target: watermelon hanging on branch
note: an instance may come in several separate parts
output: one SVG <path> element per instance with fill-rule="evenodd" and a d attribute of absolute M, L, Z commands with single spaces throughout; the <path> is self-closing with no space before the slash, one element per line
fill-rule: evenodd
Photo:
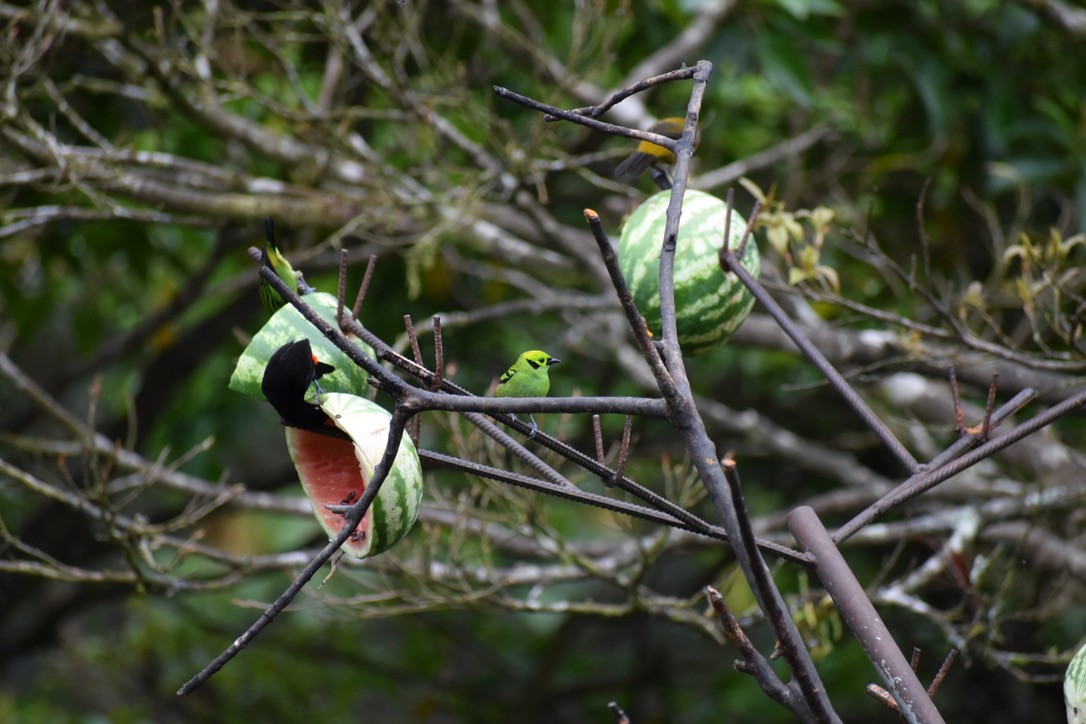
<path fill-rule="evenodd" d="M 727 207 L 725 202 L 705 192 L 688 190 L 684 196 L 675 257 L 674 278 L 678 338 L 684 354 L 699 354 L 714 348 L 727 340 L 749 315 L 754 303 L 754 297 L 733 273 L 725 274 L 720 266 L 718 254 L 723 244 Z M 658 338 L 662 336 L 659 287 L 659 259 L 662 248 L 670 190 L 653 195 L 636 209 L 623 227 L 619 250 L 619 265 L 649 331 Z M 753 236 L 748 242 L 740 261 L 744 269 L 757 278 L 761 259 Z M 729 247 L 737 250 L 748 222 L 738 212 L 732 210 Z"/>
<path fill-rule="evenodd" d="M 327 505 L 351 505 L 359 499 L 370 482 L 387 444 L 391 416 L 382 408 L 365 398 L 343 393 L 328 393 L 316 396 L 315 401 L 335 426 L 352 439 L 346 440 L 292 427 L 285 428 L 288 448 L 306 495 L 312 503 L 318 521 L 331 538 L 344 526 L 345 515 L 328 510 Z M 366 514 L 342 547 L 345 552 L 359 558 L 375 555 L 393 546 L 409 531 L 417 518 L 423 491 L 422 474 L 418 454 L 406 433 L 402 438 L 392 469 Z"/>
<path fill-rule="evenodd" d="M 271 357 L 283 344 L 302 338 L 308 338 L 315 353 L 321 361 L 335 367 L 335 371 L 321 380 L 322 389 L 364 395 L 368 389 L 368 377 L 364 370 L 355 365 L 348 356 L 320 334 L 293 306 L 285 305 L 275 313 L 252 339 L 239 358 L 229 382 L 229 389 L 257 398 L 262 398 L 261 383 L 265 368 Z M 321 291 L 306 295 L 305 302 L 331 325 L 338 326 L 336 319 L 337 297 Z M 375 357 L 373 350 L 362 342 L 355 342 L 360 350 L 371 358 Z"/>
<path fill-rule="evenodd" d="M 324 338 L 289 304 L 276 312 L 244 350 L 230 380 L 230 389 L 266 399 L 276 410 L 285 429 L 287 447 L 320 526 L 331 536 L 343 527 L 345 516 L 327 508 L 357 502 L 369 484 L 387 444 L 391 416 L 383 408 L 361 396 L 369 389 L 367 375 L 348 356 Z M 423 487 L 420 461 L 411 440 L 404 434 L 392 469 L 372 504 L 342 550 L 360 559 L 385 551 L 401 539 L 415 523 L 421 502 Z M 305 300 L 330 323 L 335 319 L 336 299 L 332 295 L 313 293 Z M 373 356 L 372 350 L 360 344 L 361 352 Z"/>

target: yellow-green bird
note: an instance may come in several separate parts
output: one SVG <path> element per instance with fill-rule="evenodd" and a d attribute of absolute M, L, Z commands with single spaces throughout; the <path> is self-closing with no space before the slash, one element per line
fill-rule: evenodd
<path fill-rule="evenodd" d="M 496 397 L 544 397 L 548 394 L 550 385 L 549 376 L 549 367 L 560 362 L 560 360 L 541 350 L 530 350 L 521 354 L 511 367 L 501 376 L 495 393 Z M 538 428 L 534 419 L 530 414 L 531 428 L 529 439 L 533 438 Z"/>
<path fill-rule="evenodd" d="M 666 148 L 647 141 L 640 141 L 634 151 L 615 168 L 614 175 L 617 179 L 632 180 L 639 178 L 651 165 L 659 164 L 670 165 L 676 163 L 676 155 Z M 651 126 L 648 131 L 676 140 L 681 138 L 685 125 L 685 119 L 680 117 L 668 117 L 658 121 Z M 700 140 L 700 130 L 693 143 L 696 147 Z"/>
<path fill-rule="evenodd" d="M 269 218 L 265 218 L 266 243 L 263 249 L 261 260 L 262 264 L 272 269 L 279 278 L 295 293 L 303 295 L 315 291 L 305 283 L 301 273 L 293 269 L 286 257 L 282 255 L 275 243 L 274 222 Z M 262 277 L 259 286 L 259 291 L 263 305 L 269 314 L 273 314 L 286 303 L 282 296 L 267 282 Z"/>

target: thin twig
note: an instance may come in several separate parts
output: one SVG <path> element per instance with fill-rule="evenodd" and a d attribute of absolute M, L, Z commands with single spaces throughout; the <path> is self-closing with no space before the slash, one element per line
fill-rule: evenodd
<path fill-rule="evenodd" d="M 987 397 L 983 418 L 978 437 L 981 441 L 987 441 L 991 430 L 991 420 L 998 387 L 998 374 L 993 374 Z"/>
<path fill-rule="evenodd" d="M 835 531 L 833 538 L 835 543 L 839 544 L 853 535 L 880 515 L 899 506 L 1001 450 L 1074 411 L 1086 404 L 1086 389 L 1074 395 L 1057 405 L 963 455 L 932 470 L 926 470 L 911 477 L 888 494 L 884 496 Z"/>
<path fill-rule="evenodd" d="M 961 401 L 959 388 L 954 365 L 951 365 L 948 369 L 949 384 L 951 393 L 955 420 L 955 428 L 959 435 L 965 435 L 964 413 Z"/>
<path fill-rule="evenodd" d="M 593 434 L 595 444 L 596 456 L 597 462 L 602 465 L 606 463 L 605 456 L 600 418 L 598 414 L 592 414 Z"/>
<path fill-rule="evenodd" d="M 404 324 L 415 361 L 417 365 L 424 368 L 424 363 L 419 344 L 412 321 L 411 316 L 408 314 L 403 317 Z M 413 443 L 418 447 L 421 430 L 421 414 L 414 417 L 409 428 L 409 433 Z"/>
<path fill-rule="evenodd" d="M 369 258 L 362 282 L 361 282 L 352 311 L 353 318 L 358 319 L 361 312 L 361 308 L 375 269 L 377 259 L 377 255 L 371 255 Z"/>
<path fill-rule="evenodd" d="M 424 363 L 421 352 L 420 346 L 412 322 L 411 315 L 407 314 L 402 318 L 416 364 L 424 368 Z"/>
<path fill-rule="evenodd" d="M 653 343 L 642 316 L 637 309 L 635 302 L 619 266 L 617 255 L 603 227 L 598 214 L 590 209 L 585 209 L 584 214 L 595 239 L 621 305 L 642 355 L 648 363 L 662 394 L 666 397 L 676 394 L 674 383 Z"/>
<path fill-rule="evenodd" d="M 422 460 L 470 474 L 565 499 L 590 505 L 657 524 L 691 532 L 724 542 L 729 540 L 727 533 L 718 526 L 696 526 L 674 518 L 655 509 L 633 504 L 581 490 L 575 486 L 558 484 L 525 476 L 497 468 L 431 451 L 420 449 L 418 454 Z M 768 541 L 758 540 L 759 547 L 766 552 L 795 562 L 796 553 L 784 546 Z M 341 512 L 337 506 L 328 506 L 334 512 Z"/>
<path fill-rule="evenodd" d="M 898 706 L 896 701 L 890 693 L 884 688 L 872 683 L 865 688 L 865 692 L 888 709 L 894 711 L 898 711 Z"/>
<path fill-rule="evenodd" d="M 601 103 L 594 106 L 587 106 L 574 109 L 569 112 L 594 118 L 604 113 L 626 98 L 665 83 L 690 79 L 697 67 L 683 68 L 656 75 L 647 79 L 640 80 L 615 92 Z M 543 116 L 545 121 L 553 121 L 562 117 L 557 114 Z"/>
<path fill-rule="evenodd" d="M 858 415 L 909 472 L 918 470 L 918 463 L 887 426 L 803 333 L 776 302 L 742 265 L 738 256 L 731 250 L 723 249 L 721 253 L 722 265 L 725 271 L 733 272 L 792 340 L 823 375 L 834 389 Z"/>
<path fill-rule="evenodd" d="M 818 678 L 812 666 L 808 667 L 809 657 L 807 650 L 791 616 L 755 543 L 755 538 L 743 497 L 736 461 L 729 457 L 720 462 L 730 491 L 743 542 L 743 547 L 749 556 L 749 564 L 754 574 L 748 580 L 759 601 L 767 620 L 778 635 L 778 645 L 782 655 L 796 679 L 796 684 L 800 692 L 805 694 L 818 685 Z M 811 697 L 807 695 L 802 699 L 796 696 L 790 698 L 790 709 L 799 715 L 803 712 L 807 715 L 801 718 L 811 717 L 812 713 L 804 710 L 811 705 Z M 818 719 L 824 719 L 833 712 L 824 709 L 818 713 Z M 822 705 L 828 705 L 828 699 Z"/>
<path fill-rule="evenodd" d="M 348 261 L 348 249 L 341 249 L 340 257 L 337 294 L 337 306 L 336 319 L 342 321 L 345 304 L 347 275 Z"/>
<path fill-rule="evenodd" d="M 663 147 L 674 152 L 679 148 L 680 141 L 649 131 L 643 131 L 596 120 L 588 116 L 560 109 L 554 106 L 537 101 L 500 86 L 494 86 L 493 90 L 498 96 L 532 109 L 540 111 L 557 119 L 564 120 L 612 135 L 652 143 Z"/>
<path fill-rule="evenodd" d="M 431 387 L 431 391 L 435 392 L 440 391 L 443 382 L 445 365 L 444 360 L 443 341 L 441 323 L 441 319 L 439 315 L 434 315 L 432 319 L 435 350 L 435 362 Z"/>
<path fill-rule="evenodd" d="M 397 408 L 389 423 L 388 441 L 383 455 L 362 495 L 345 517 L 344 525 L 306 566 L 284 591 L 243 634 L 234 640 L 223 652 L 179 689 L 176 695 L 183 696 L 189 694 L 209 679 L 246 647 L 258 634 L 278 617 L 322 566 L 336 553 L 353 533 L 376 497 L 392 469 L 401 441 L 405 426 L 410 416 Z"/>
<path fill-rule="evenodd" d="M 934 697 L 954 662 L 958 653 L 957 649 L 951 648 L 927 690 L 928 697 Z M 871 682 L 865 689 L 866 693 L 892 711 L 899 711 L 898 705 L 892 694 L 884 688 Z M 914 647 L 910 665 L 913 671 L 917 671 L 919 664 L 920 650 Z"/>
<path fill-rule="evenodd" d="M 950 669 L 955 661 L 959 652 L 957 649 L 951 648 L 948 652 L 936 675 L 927 690 L 929 696 L 933 697 L 941 686 Z"/>
<path fill-rule="evenodd" d="M 923 467 L 920 472 L 925 472 L 938 468 L 950 460 L 955 459 L 964 452 L 981 443 L 973 436 L 961 437 Z M 1017 411 L 1036 398 L 1036 393 L 1031 388 L 1026 388 L 1018 393 L 1007 403 L 994 412 L 992 418 L 992 428 Z"/>
<path fill-rule="evenodd" d="M 631 721 L 625 712 L 617 702 L 612 701 L 608 703 L 608 707 L 615 719 L 615 724 L 631 724 Z"/>
<path fill-rule="evenodd" d="M 728 608 L 725 600 L 718 590 L 711 586 L 706 586 L 704 590 L 717 617 L 725 637 L 739 650 L 742 660 L 735 662 L 735 668 L 754 677 L 764 692 L 790 710 L 794 710 L 796 703 L 802 704 L 791 689 L 781 681 L 772 668 L 768 660 L 757 650 L 744 631 L 738 621 Z"/>
<path fill-rule="evenodd" d="M 624 428 L 618 458 L 615 469 L 615 476 L 609 481 L 604 481 L 609 485 L 614 485 L 623 478 L 625 469 L 628 459 L 633 418 L 629 414 L 625 418 Z"/>
<path fill-rule="evenodd" d="M 737 257 L 742 259 L 746 248 L 753 238 L 753 229 L 760 215 L 763 205 L 762 200 L 757 200 L 751 211 L 747 224 L 736 252 Z M 725 233 L 723 248 L 727 248 L 730 242 L 730 234 Z M 729 197 L 728 202 L 730 211 L 732 200 L 732 190 L 729 190 Z"/>

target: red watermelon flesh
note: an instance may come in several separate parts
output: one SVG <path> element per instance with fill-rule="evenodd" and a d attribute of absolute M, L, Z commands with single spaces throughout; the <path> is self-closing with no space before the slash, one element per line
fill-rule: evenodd
<path fill-rule="evenodd" d="M 344 393 L 329 392 L 319 396 L 319 404 L 334 424 L 352 439 L 348 441 L 291 428 L 286 431 L 288 447 L 306 494 L 311 499 L 318 522 L 331 537 L 343 527 L 344 516 L 327 510 L 327 505 L 353 504 L 360 498 L 373 477 L 374 469 L 384 455 L 388 439 L 391 416 L 378 405 L 362 397 Z M 344 551 L 354 557 L 363 558 L 388 550 L 407 534 L 416 521 L 423 492 L 423 480 L 418 455 L 409 437 L 402 434 L 398 452 L 388 478 L 352 537 L 345 542 Z"/>
<path fill-rule="evenodd" d="M 288 445 L 296 467 L 299 471 L 304 491 L 312 503 L 319 521 L 329 536 L 335 535 L 344 525 L 345 515 L 328 510 L 327 505 L 351 505 L 360 498 L 373 472 L 356 457 L 354 444 L 348 441 L 294 428 L 287 428 Z M 371 529 L 373 510 L 372 505 L 342 548 L 351 555 L 359 558 L 367 555 L 370 545 L 366 532 Z"/>

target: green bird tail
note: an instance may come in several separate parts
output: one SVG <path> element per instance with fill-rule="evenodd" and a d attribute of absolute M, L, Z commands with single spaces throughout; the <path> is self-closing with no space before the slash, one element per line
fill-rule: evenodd
<path fill-rule="evenodd" d="M 281 253 L 275 243 L 274 221 L 270 218 L 265 218 L 265 226 L 266 242 L 261 256 L 262 265 L 271 269 L 294 293 L 299 293 L 299 275 Z M 285 304 L 285 300 L 271 285 L 261 278 L 259 290 L 262 304 L 270 316 Z M 302 293 L 313 291 L 307 284 Z"/>

